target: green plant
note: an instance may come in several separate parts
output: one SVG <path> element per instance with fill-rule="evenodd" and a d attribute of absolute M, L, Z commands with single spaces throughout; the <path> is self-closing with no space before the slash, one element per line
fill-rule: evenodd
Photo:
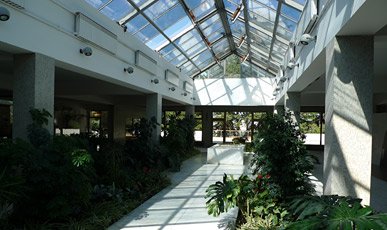
<path fill-rule="evenodd" d="M 242 230 L 268 230 L 283 229 L 287 223 L 286 218 L 289 212 L 284 208 L 272 201 L 262 205 L 255 207 L 253 211 L 245 214 L 246 223 L 242 224 L 239 229 Z"/>
<path fill-rule="evenodd" d="M 40 110 L 35 108 L 31 108 L 30 111 L 29 110 L 32 119 L 32 123 L 27 126 L 28 136 L 30 143 L 36 147 L 39 147 L 46 146 L 51 143 L 50 140 L 51 140 L 51 136 L 47 129 L 44 126 L 48 124 L 49 117 L 53 117 L 52 116 L 48 111 L 44 109 Z"/>
<path fill-rule="evenodd" d="M 194 133 L 195 121 L 193 117 L 188 118 L 178 119 L 174 116 L 171 116 L 169 121 L 168 126 L 164 131 L 165 135 L 162 141 L 162 145 L 165 146 L 168 151 L 167 158 L 171 170 L 175 171 L 179 171 L 181 163 L 183 159 L 190 156 L 189 153 L 191 153 L 194 148 Z"/>
<path fill-rule="evenodd" d="M 314 158 L 307 152 L 303 142 L 304 136 L 299 130 L 298 126 L 292 120 L 288 113 L 284 117 L 276 114 L 267 114 L 261 118 L 257 130 L 257 134 L 254 138 L 254 153 L 251 165 L 253 169 L 253 174 L 271 174 L 270 183 L 277 186 L 277 191 L 273 191 L 282 199 L 291 196 L 305 194 L 310 194 L 314 192 L 314 188 L 310 181 L 307 174 L 313 170 L 314 164 Z"/>
<path fill-rule="evenodd" d="M 346 229 L 350 230 L 355 229 L 387 229 L 387 214 L 375 214 L 371 207 L 360 205 L 361 199 L 332 195 L 328 196 L 304 196 L 296 198 L 289 203 L 289 210 L 296 220 L 288 226 L 288 229 Z"/>
<path fill-rule="evenodd" d="M 240 188 L 236 180 L 232 176 L 228 177 L 225 173 L 222 181 L 218 181 L 214 184 L 210 185 L 207 189 L 205 198 L 209 198 L 206 203 L 207 209 L 209 215 L 218 216 L 222 213 L 227 211 L 231 208 L 235 207 L 237 204 L 237 198 L 240 193 Z"/>

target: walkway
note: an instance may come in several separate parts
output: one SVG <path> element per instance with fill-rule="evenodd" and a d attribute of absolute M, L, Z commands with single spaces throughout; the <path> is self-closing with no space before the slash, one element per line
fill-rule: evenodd
<path fill-rule="evenodd" d="M 129 230 L 135 229 L 142 230 L 206 230 L 227 229 L 229 223 L 233 224 L 237 214 L 237 209 L 234 209 L 225 214 L 223 214 L 216 218 L 208 215 L 205 204 L 205 191 L 209 185 L 222 179 L 224 172 L 237 178 L 246 170 L 244 166 L 232 165 L 221 165 L 205 164 L 206 160 L 206 154 L 198 155 L 184 162 L 180 172 L 168 175 L 171 179 L 172 184 L 148 200 L 129 214 L 108 228 L 110 230 L 124 229 Z M 316 187 L 318 196 L 322 194 L 322 164 L 316 166 L 311 178 Z M 321 153 L 314 152 L 318 158 L 322 158 Z"/>
<path fill-rule="evenodd" d="M 110 230 L 125 229 L 154 230 L 158 229 L 167 230 L 201 230 L 226 229 L 230 219 L 232 224 L 237 216 L 237 208 L 216 218 L 208 215 L 206 208 L 205 190 L 213 183 L 222 179 L 224 172 L 237 178 L 244 172 L 244 166 L 224 165 L 215 165 L 205 164 L 205 156 L 198 155 L 184 162 L 180 172 L 172 174 L 170 176 L 172 184 L 148 200 L 129 214 L 108 228 Z"/>

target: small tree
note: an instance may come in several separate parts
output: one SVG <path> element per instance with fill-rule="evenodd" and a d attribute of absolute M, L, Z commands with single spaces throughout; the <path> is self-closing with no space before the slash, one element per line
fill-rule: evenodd
<path fill-rule="evenodd" d="M 298 127 L 291 119 L 289 113 L 282 116 L 275 114 L 269 114 L 262 117 L 257 129 L 258 131 L 254 139 L 254 154 L 251 165 L 254 174 L 270 175 L 270 181 L 277 189 L 276 194 L 281 198 L 295 195 L 310 194 L 314 191 L 314 187 L 311 183 L 307 174 L 313 170 L 314 164 L 314 158 L 308 154 L 304 144 L 305 137 L 301 132 Z"/>

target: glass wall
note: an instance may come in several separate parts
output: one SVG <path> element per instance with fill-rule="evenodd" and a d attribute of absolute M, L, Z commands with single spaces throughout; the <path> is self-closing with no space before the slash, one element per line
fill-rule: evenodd
<path fill-rule="evenodd" d="M 306 145 L 324 145 L 325 141 L 325 123 L 324 116 L 325 114 L 321 112 L 301 112 L 300 115 L 301 120 L 300 124 L 300 128 L 302 132 L 306 135 L 305 142 Z"/>

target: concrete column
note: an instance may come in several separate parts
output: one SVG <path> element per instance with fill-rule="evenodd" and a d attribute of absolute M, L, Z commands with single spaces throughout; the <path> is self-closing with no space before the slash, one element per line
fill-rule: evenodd
<path fill-rule="evenodd" d="M 33 122 L 29 112 L 30 108 L 45 109 L 53 116 L 49 118 L 48 126 L 46 127 L 52 135 L 54 131 L 53 115 L 54 117 L 54 97 L 55 75 L 55 60 L 44 55 L 35 53 L 36 54 L 22 54 L 14 56 L 14 77 L 13 92 L 14 110 L 13 133 L 13 138 L 19 138 L 27 140 L 27 132 L 26 127 Z"/>
<path fill-rule="evenodd" d="M 185 115 L 188 119 L 190 116 L 195 117 L 195 107 L 192 105 L 186 105 L 185 108 Z"/>
<path fill-rule="evenodd" d="M 213 126 L 212 111 L 207 110 L 203 110 L 202 119 L 203 119 L 202 126 L 202 137 L 203 145 L 206 147 L 212 146 L 213 142 L 212 138 L 213 134 Z"/>
<path fill-rule="evenodd" d="M 373 60 L 374 42 L 372 36 L 347 36 L 345 37 L 336 37 L 328 45 L 326 51 L 326 85 L 325 108 L 325 120 L 326 124 L 325 137 L 324 162 L 324 176 L 323 180 L 324 188 L 324 194 L 332 194 L 349 195 L 363 199 L 363 204 L 370 204 L 370 198 L 371 169 L 372 151 L 372 119 L 373 111 L 372 107 L 373 95 Z"/>
<path fill-rule="evenodd" d="M 113 116 L 113 139 L 121 143 L 125 143 L 126 137 L 126 120 L 128 116 L 125 106 L 119 105 L 114 105 Z"/>
<path fill-rule="evenodd" d="M 290 113 L 293 120 L 295 122 L 298 124 L 300 123 L 300 104 L 301 96 L 299 92 L 287 92 L 285 95 L 285 101 L 284 105 L 285 111 Z"/>
<path fill-rule="evenodd" d="M 162 110 L 162 97 L 161 95 L 156 93 L 157 94 L 151 94 L 147 95 L 146 102 L 146 117 L 149 121 L 152 117 L 155 117 L 158 124 L 161 124 Z M 155 142 L 155 143 L 159 143 L 161 131 L 161 126 L 157 125 L 155 130 L 153 131 L 152 138 Z"/>
<path fill-rule="evenodd" d="M 281 115 L 284 115 L 285 111 L 284 105 L 278 105 L 280 104 L 274 106 L 274 113 Z"/>

